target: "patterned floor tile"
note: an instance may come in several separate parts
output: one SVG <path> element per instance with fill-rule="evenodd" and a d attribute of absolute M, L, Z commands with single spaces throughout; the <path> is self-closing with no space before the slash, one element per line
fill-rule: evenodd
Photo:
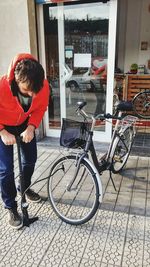
<path fill-rule="evenodd" d="M 142 267 L 142 256 L 138 254 L 134 253 L 124 252 L 123 258 L 122 267 Z"/>
<path fill-rule="evenodd" d="M 100 262 L 92 260 L 88 260 L 83 258 L 81 261 L 80 267 L 100 267 Z"/>
<path fill-rule="evenodd" d="M 0 200 L 0 267 L 8 266 L 9 267 L 46 267 L 50 266 L 55 267 L 141 267 L 150 267 L 150 212 L 149 208 L 150 198 L 150 184 L 149 186 L 150 175 L 147 169 L 150 164 L 150 159 L 134 157 L 129 160 L 127 165 L 121 174 L 114 176 L 114 180 L 118 191 L 115 192 L 109 179 L 108 172 L 105 172 L 102 178 L 104 185 L 104 200 L 103 204 L 98 210 L 95 216 L 86 224 L 79 226 L 72 226 L 61 221 L 53 211 L 49 201 L 45 201 L 35 204 L 30 203 L 28 211 L 30 217 L 38 215 L 39 219 L 29 227 L 25 227 L 18 231 L 11 229 L 7 223 L 7 211 L 3 209 L 3 205 Z M 59 150 L 49 149 L 40 147 L 38 150 L 38 160 L 34 174 L 33 181 L 48 176 L 51 164 L 60 156 Z M 46 180 L 34 185 L 33 188 L 47 196 Z M 17 156 L 15 153 L 15 172 L 18 176 L 18 167 Z M 18 197 L 19 210 L 20 212 L 20 197 Z M 144 207 L 146 207 L 146 214 L 144 208 Z"/>

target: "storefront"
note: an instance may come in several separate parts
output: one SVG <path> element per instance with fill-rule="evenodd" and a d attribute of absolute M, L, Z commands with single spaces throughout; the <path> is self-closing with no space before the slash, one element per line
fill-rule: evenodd
<path fill-rule="evenodd" d="M 114 73 L 115 49 L 116 31 L 117 4 L 117 0 L 105 1 L 78 1 L 74 0 L 70 1 L 55 0 L 47 1 L 37 0 L 37 13 L 39 44 L 39 57 L 41 62 L 45 68 L 52 92 L 52 101 L 49 106 L 49 110 L 45 117 L 46 136 L 50 136 L 59 137 L 61 124 L 61 119 L 65 117 L 72 119 L 77 119 L 75 112 L 77 101 L 87 101 L 86 111 L 95 114 L 107 112 L 112 113 L 112 108 Z M 107 122 L 102 124 L 98 124 L 94 136 L 95 141 L 109 141 L 111 134 L 111 124 Z"/>
<path fill-rule="evenodd" d="M 8 67 L 15 54 L 27 52 L 38 58 L 46 70 L 48 78 L 52 88 L 53 100 L 47 113 L 44 122 L 44 128 L 42 123 L 39 129 L 39 140 L 43 135 L 59 137 L 61 117 L 66 117 L 75 118 L 75 104 L 77 100 L 84 100 L 88 101 L 87 110 L 93 113 L 106 111 L 111 113 L 112 107 L 114 72 L 114 57 L 116 70 L 121 70 L 121 74 L 127 78 L 126 87 L 122 94 L 124 99 L 129 98 L 130 88 L 129 78 L 131 65 L 144 66 L 144 77 L 150 74 L 150 31 L 149 26 L 150 4 L 149 0 L 123 0 L 119 1 L 115 0 L 105 1 L 99 0 L 95 1 L 89 0 L 80 1 L 40 0 L 9 0 L 5 1 L 0 1 L 0 33 L 3 38 L 1 38 L 0 63 L 0 76 L 7 72 Z M 111 124 L 108 123 L 103 125 L 98 125 L 95 134 L 95 140 L 104 141 L 109 141 L 111 133 Z M 98 67 L 104 66 L 104 70 L 107 64 L 107 75 L 96 75 Z M 116 28 L 116 16 L 117 18 L 117 31 Z"/>

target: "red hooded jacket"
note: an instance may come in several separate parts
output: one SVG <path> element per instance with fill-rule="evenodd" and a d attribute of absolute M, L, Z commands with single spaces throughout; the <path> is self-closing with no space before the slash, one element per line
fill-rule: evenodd
<path fill-rule="evenodd" d="M 8 74 L 4 76 L 0 79 L 0 130 L 4 128 L 6 126 L 4 125 L 11 126 L 17 126 L 21 124 L 29 117 L 28 124 L 34 125 L 37 128 L 39 125 L 47 108 L 49 100 L 49 96 L 50 90 L 49 85 L 47 80 L 44 80 L 44 84 L 41 90 L 33 97 L 31 105 L 28 111 L 24 113 L 24 111 L 18 100 L 18 97 L 13 95 L 13 94 L 11 90 L 11 83 L 14 78 L 14 71 L 17 64 L 17 63 L 23 59 L 32 59 L 36 60 L 32 55 L 28 54 L 18 54 L 14 59 L 10 65 L 8 72 Z"/>

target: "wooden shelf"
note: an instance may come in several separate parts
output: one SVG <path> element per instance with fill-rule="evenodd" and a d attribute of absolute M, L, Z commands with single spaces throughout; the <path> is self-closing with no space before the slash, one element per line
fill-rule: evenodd
<path fill-rule="evenodd" d="M 126 100 L 132 100 L 136 94 L 144 90 L 145 89 L 150 89 L 150 75 L 147 74 L 143 75 L 139 75 L 133 74 L 135 75 L 127 75 L 126 77 L 126 81 L 125 85 L 123 89 L 123 99 Z"/>

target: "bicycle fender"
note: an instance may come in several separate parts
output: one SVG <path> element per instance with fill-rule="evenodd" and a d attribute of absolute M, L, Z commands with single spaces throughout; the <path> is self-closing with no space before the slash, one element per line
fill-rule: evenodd
<path fill-rule="evenodd" d="M 113 155 L 114 155 L 114 151 L 118 142 L 119 142 L 119 138 L 120 140 L 119 136 L 116 136 L 113 143 L 109 157 L 109 163 L 113 162 L 112 161 Z"/>
<path fill-rule="evenodd" d="M 94 166 L 92 162 L 89 162 L 91 161 L 87 158 L 82 159 L 87 162 L 90 166 L 93 171 L 93 174 L 95 174 L 97 178 L 98 185 L 100 194 L 99 197 L 99 202 L 102 203 L 103 194 L 102 185 L 102 184 L 99 172 L 98 171 L 95 166 Z"/>

